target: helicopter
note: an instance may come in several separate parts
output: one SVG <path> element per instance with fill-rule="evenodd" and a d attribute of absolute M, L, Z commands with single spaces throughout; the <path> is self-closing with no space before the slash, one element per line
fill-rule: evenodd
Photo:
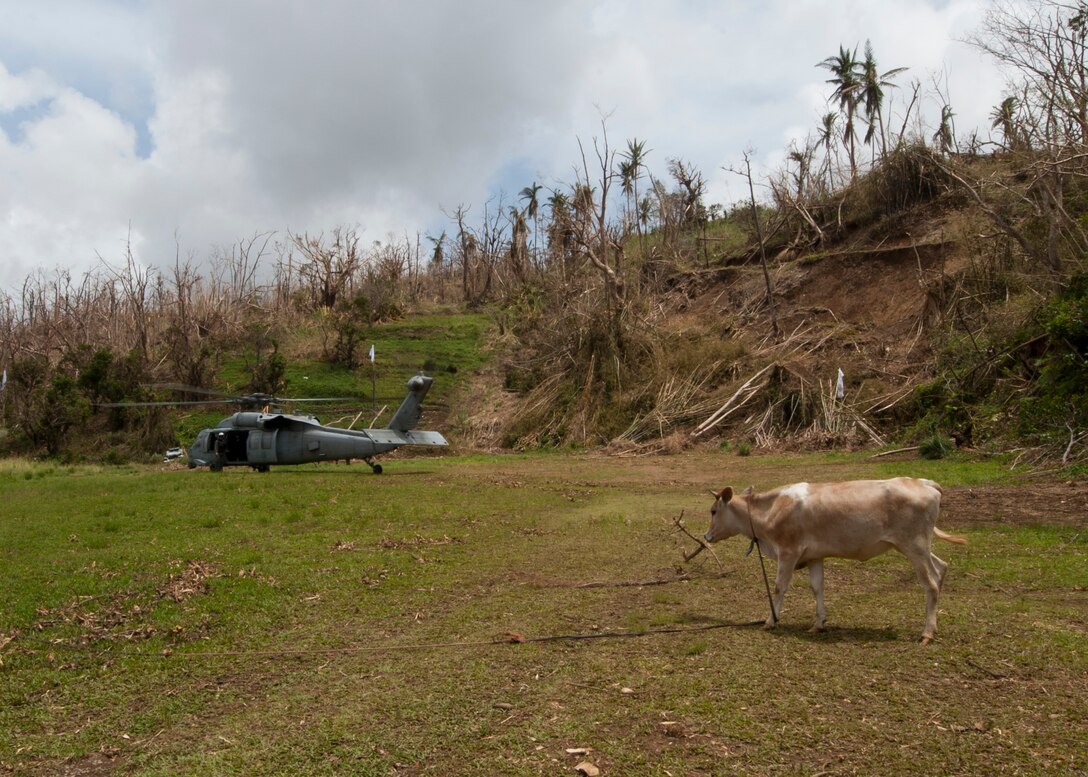
<path fill-rule="evenodd" d="M 289 414 L 272 410 L 274 405 L 283 401 L 264 393 L 242 396 L 220 395 L 247 408 L 224 419 L 214 428 L 201 430 L 188 450 L 188 468 L 207 467 L 212 471 L 222 471 L 225 467 L 248 466 L 259 472 L 269 472 L 271 465 L 294 465 L 327 461 L 364 460 L 375 474 L 382 474 L 382 466 L 374 461 L 375 456 L 406 445 L 447 446 L 448 442 L 439 432 L 415 430 L 422 413 L 422 402 L 434 381 L 432 377 L 417 374 L 407 382 L 408 393 L 385 428 L 354 430 L 322 425 L 315 416 Z M 203 404 L 224 399 L 183 403 L 154 402 L 105 404 L 101 406 Z M 293 401 L 330 401 L 337 398 L 313 398 Z"/>

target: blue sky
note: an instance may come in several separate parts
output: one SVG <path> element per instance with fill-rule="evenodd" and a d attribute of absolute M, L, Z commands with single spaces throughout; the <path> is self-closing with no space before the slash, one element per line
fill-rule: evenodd
<path fill-rule="evenodd" d="M 762 172 L 774 170 L 791 141 L 805 138 L 828 109 L 827 73 L 814 65 L 846 46 L 872 42 L 881 69 L 909 66 L 892 95 L 891 112 L 902 111 L 911 78 L 923 85 L 923 121 L 934 122 L 944 94 L 952 104 L 961 138 L 974 126 L 987 130 L 986 114 L 1002 97 L 1003 76 L 975 50 L 959 41 L 976 28 L 988 4 L 979 0 L 770 0 L 766 2 L 615 0 L 477 0 L 392 3 L 363 0 L 189 0 L 177 3 L 110 0 L 0 0 L 0 288 L 12 292 L 30 272 L 63 268 L 75 274 L 123 261 L 126 244 L 147 266 L 170 267 L 178 255 L 200 262 L 256 233 L 317 232 L 355 226 L 367 241 L 440 230 L 459 203 L 478 213 L 504 191 L 508 201 L 533 181 L 552 187 L 572 182 L 579 144 L 600 136 L 603 115 L 613 146 L 635 137 L 647 141 L 651 173 L 664 177 L 667 158 L 680 158 L 697 167 L 708 181 L 710 202 L 728 202 L 742 195 L 741 181 L 726 171 L 750 148 Z"/>

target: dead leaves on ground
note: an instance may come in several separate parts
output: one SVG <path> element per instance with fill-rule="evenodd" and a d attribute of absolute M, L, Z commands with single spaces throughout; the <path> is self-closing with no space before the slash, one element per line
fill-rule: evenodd
<path fill-rule="evenodd" d="M 101 641 L 124 641 L 145 640 L 160 633 L 160 629 L 148 621 L 158 601 L 166 600 L 181 604 L 194 597 L 208 594 L 210 579 L 226 577 L 215 564 L 197 560 L 171 562 L 172 574 L 150 594 L 145 591 L 125 590 L 99 595 L 78 596 L 62 606 L 51 608 L 42 607 L 37 609 L 38 620 L 31 627 L 31 631 L 43 632 L 48 629 L 67 627 L 76 629 L 77 633 L 73 639 L 56 638 L 51 641 L 55 644 L 72 643 L 86 645 Z M 167 632 L 171 637 L 179 638 L 184 630 L 181 626 L 176 626 Z M 252 572 L 241 570 L 239 577 L 254 576 Z"/>

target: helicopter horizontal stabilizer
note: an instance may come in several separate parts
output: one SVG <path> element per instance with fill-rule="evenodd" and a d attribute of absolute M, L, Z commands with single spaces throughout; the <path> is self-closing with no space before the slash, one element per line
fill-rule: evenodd
<path fill-rule="evenodd" d="M 402 431 L 391 429 L 367 429 L 366 434 L 378 444 L 409 445 L 447 446 L 448 442 L 440 433 L 432 431 Z"/>

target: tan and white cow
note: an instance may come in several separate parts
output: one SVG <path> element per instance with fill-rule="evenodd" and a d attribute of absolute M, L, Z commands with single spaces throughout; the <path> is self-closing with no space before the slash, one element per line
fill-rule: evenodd
<path fill-rule="evenodd" d="M 738 495 L 730 486 L 713 493 L 712 520 L 704 539 L 713 543 L 739 534 L 758 540 L 762 553 L 778 561 L 772 612 L 765 627 L 774 627 L 794 570 L 808 566 L 810 583 L 816 598 L 816 620 L 812 630 L 823 630 L 826 616 L 823 592 L 823 558 L 838 557 L 865 561 L 894 547 L 909 559 L 926 594 L 926 620 L 921 642 L 927 643 L 936 635 L 937 603 L 947 564 L 931 552 L 932 536 L 954 543 L 967 544 L 964 538 L 947 534 L 936 528 L 942 492 L 939 485 L 931 480 L 903 477 L 887 480 L 869 480 L 832 483 L 798 483 L 757 494 L 750 488 Z"/>

